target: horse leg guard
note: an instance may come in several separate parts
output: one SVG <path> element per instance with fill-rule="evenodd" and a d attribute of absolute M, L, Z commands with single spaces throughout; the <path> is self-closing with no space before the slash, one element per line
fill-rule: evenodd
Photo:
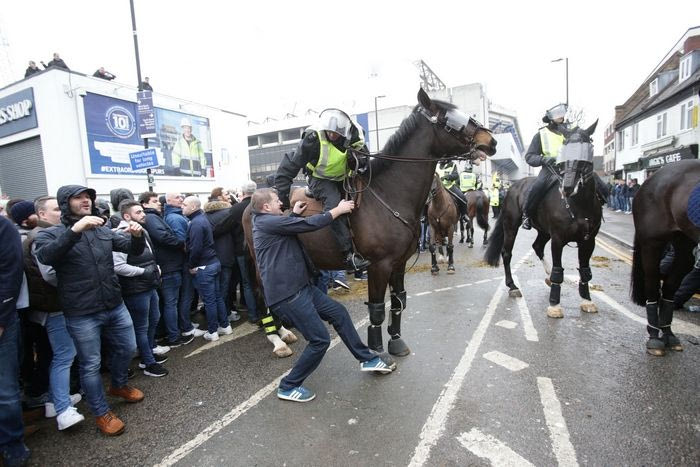
<path fill-rule="evenodd" d="M 429 250 L 431 254 L 431 272 L 432 274 L 436 274 L 439 272 L 439 268 L 437 262 L 436 253 L 436 249 L 435 244 L 431 243 L 429 246 Z"/>
<path fill-rule="evenodd" d="M 551 284 L 550 295 L 549 301 L 551 306 L 559 305 L 560 301 L 560 297 L 561 285 L 563 281 L 564 277 L 564 269 L 560 267 L 553 267 L 550 277 Z"/>
<path fill-rule="evenodd" d="M 372 350 L 378 353 L 382 353 L 384 351 L 382 341 L 382 331 L 381 326 L 385 318 L 385 303 L 367 303 L 369 312 L 370 321 L 370 325 L 368 328 L 368 347 Z"/>
<path fill-rule="evenodd" d="M 293 353 L 292 349 L 288 347 L 287 343 L 278 335 L 278 328 L 273 315 L 269 313 L 261 319 L 261 323 L 268 339 L 273 345 L 273 353 L 280 358 L 291 356 Z"/>
<path fill-rule="evenodd" d="M 660 303 L 659 312 L 659 326 L 662 330 L 663 334 L 663 340 L 665 347 L 675 351 L 682 351 L 683 348 L 679 339 L 672 333 L 671 326 L 675 305 L 672 300 L 667 300 L 662 298 Z"/>
<path fill-rule="evenodd" d="M 647 322 L 648 320 L 647 330 L 649 334 L 649 338 L 646 345 L 647 351 L 650 355 L 661 356 L 665 355 L 665 345 L 662 339 L 659 338 L 660 327 L 659 316 L 659 306 L 658 302 L 646 302 Z"/>
<path fill-rule="evenodd" d="M 454 245 L 449 245 L 445 248 L 447 249 L 448 259 L 448 266 L 447 270 L 448 274 L 452 274 L 455 272 L 454 261 L 454 254 L 453 256 L 454 249 Z"/>
<path fill-rule="evenodd" d="M 388 328 L 390 339 L 388 343 L 388 350 L 389 354 L 399 356 L 405 356 L 409 354 L 410 350 L 401 337 L 401 316 L 402 312 L 406 307 L 406 291 L 391 293 L 391 321 Z"/>
<path fill-rule="evenodd" d="M 581 297 L 586 300 L 591 300 L 588 283 L 592 278 L 592 272 L 590 267 L 586 267 L 582 268 L 579 268 L 580 281 L 579 282 L 579 293 Z"/>

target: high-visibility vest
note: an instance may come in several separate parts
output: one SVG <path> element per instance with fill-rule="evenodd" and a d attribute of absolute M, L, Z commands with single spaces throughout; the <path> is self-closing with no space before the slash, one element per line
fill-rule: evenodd
<path fill-rule="evenodd" d="M 490 198 L 490 206 L 493 206 L 498 207 L 499 205 L 499 189 L 495 187 L 491 189 Z"/>
<path fill-rule="evenodd" d="M 464 192 L 476 189 L 477 176 L 473 173 L 464 171 L 460 175 L 460 190 Z"/>
<path fill-rule="evenodd" d="M 492 176 L 492 186 L 496 188 L 500 188 L 501 184 L 500 178 L 497 173 L 494 173 Z"/>
<path fill-rule="evenodd" d="M 442 180 L 442 177 L 449 175 L 454 171 L 454 164 L 452 163 L 442 168 L 438 165 L 436 168 L 436 172 L 441 179 L 443 185 L 446 189 L 450 189 L 451 187 L 455 185 L 455 181 L 451 180 Z"/>
<path fill-rule="evenodd" d="M 560 149 L 563 145 L 564 140 L 564 136 L 556 133 L 550 130 L 546 126 L 539 131 L 541 143 L 542 151 L 543 156 L 548 157 L 557 157 Z"/>
<path fill-rule="evenodd" d="M 179 136 L 172 150 L 171 156 L 172 160 L 172 165 L 179 168 L 181 174 L 193 176 L 201 176 L 206 165 L 206 157 L 204 153 L 201 141 L 194 137 L 190 142 L 186 141 L 183 136 Z"/>
<path fill-rule="evenodd" d="M 320 144 L 320 151 L 319 158 L 315 166 L 307 162 L 307 168 L 311 171 L 312 175 L 317 178 L 337 181 L 341 181 L 345 179 L 348 173 L 347 162 L 347 151 L 341 151 L 334 146 L 326 137 L 324 131 L 316 131 Z"/>

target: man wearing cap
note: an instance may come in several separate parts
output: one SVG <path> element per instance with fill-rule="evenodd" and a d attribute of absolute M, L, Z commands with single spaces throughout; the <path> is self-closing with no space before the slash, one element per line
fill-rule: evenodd
<path fill-rule="evenodd" d="M 136 349 L 135 335 L 132 320 L 123 302 L 118 279 L 115 274 L 112 252 L 117 251 L 140 256 L 145 245 L 141 226 L 132 220 L 126 230 L 130 237 L 117 234 L 104 225 L 104 219 L 98 217 L 94 204 L 97 195 L 93 189 L 77 185 L 69 185 L 58 188 L 57 199 L 61 212 L 61 224 L 39 232 L 35 240 L 37 261 L 45 265 L 52 266 L 56 271 L 58 295 L 65 318 L 67 328 L 75 344 L 80 364 L 81 383 L 89 405 L 96 418 L 99 429 L 106 435 L 117 435 L 123 432 L 124 424 L 111 410 L 106 400 L 100 373 L 102 335 L 108 341 L 109 366 L 111 377 L 110 395 L 120 397 L 129 402 L 140 402 L 145 396 L 140 390 L 127 385 L 128 366 Z"/>
<path fill-rule="evenodd" d="M 18 230 L 23 241 L 31 230 L 37 226 L 38 217 L 35 212 L 34 203 L 24 200 L 13 205 L 10 213 L 12 218 L 16 223 L 18 227 Z"/>
<path fill-rule="evenodd" d="M 200 140 L 196 138 L 192 132 L 192 124 L 189 118 L 183 118 L 180 123 L 182 134 L 178 138 L 172 150 L 172 164 L 178 175 L 185 175 L 194 177 L 207 176 L 205 171 L 207 163 L 202 144 Z"/>

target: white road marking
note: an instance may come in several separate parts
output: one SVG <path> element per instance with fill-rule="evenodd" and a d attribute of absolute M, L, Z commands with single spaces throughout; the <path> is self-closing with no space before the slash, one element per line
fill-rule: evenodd
<path fill-rule="evenodd" d="M 498 351 L 492 351 L 484 354 L 483 355 L 484 358 L 505 368 L 512 372 L 519 371 L 529 366 L 530 365 L 518 359 L 505 354 Z"/>
<path fill-rule="evenodd" d="M 454 287 L 456 288 L 460 288 L 469 286 L 473 285 L 470 283 L 465 283 L 467 284 L 461 284 Z"/>
<path fill-rule="evenodd" d="M 507 320 L 502 320 L 494 324 L 498 326 L 508 329 L 513 329 L 517 327 L 517 323 Z"/>
<path fill-rule="evenodd" d="M 443 434 L 448 416 L 454 406 L 457 395 L 471 366 L 475 356 L 493 317 L 497 306 L 503 296 L 504 290 L 502 286 L 498 286 L 492 298 L 484 315 L 472 337 L 463 355 L 449 380 L 445 385 L 420 433 L 420 441 L 408 466 L 422 466 L 429 458 L 431 449 L 437 442 Z"/>
<path fill-rule="evenodd" d="M 561 411 L 561 405 L 556 395 L 551 379 L 544 377 L 537 377 L 537 382 L 541 400 L 544 410 L 545 418 L 549 431 L 554 453 L 560 466 L 578 466 L 575 450 L 570 440 L 568 430 Z"/>
<path fill-rule="evenodd" d="M 444 287 L 446 288 L 434 289 L 434 292 L 441 292 L 449 290 L 452 290 L 453 287 Z"/>
<path fill-rule="evenodd" d="M 645 326 L 647 325 L 647 320 L 629 310 L 603 292 L 601 291 L 591 291 L 592 296 L 596 297 L 603 301 L 620 313 L 625 316 Z M 700 337 L 700 326 L 695 324 L 678 319 L 674 319 L 671 326 L 674 333 L 686 334 L 695 337 Z"/>
<path fill-rule="evenodd" d="M 528 467 L 533 465 L 511 449 L 504 443 L 490 435 L 482 433 L 478 429 L 474 428 L 467 433 L 463 433 L 456 438 L 463 446 L 477 456 L 483 458 L 488 459 L 492 465 L 499 466 L 516 467 L 521 466 Z"/>
<path fill-rule="evenodd" d="M 430 294 L 433 292 L 431 291 L 423 291 L 425 292 L 416 293 L 415 295 L 416 297 L 425 295 Z"/>
<path fill-rule="evenodd" d="M 492 280 L 490 279 L 485 279 L 478 281 L 474 282 L 474 284 L 480 284 L 484 283 L 489 282 Z"/>
<path fill-rule="evenodd" d="M 231 341 L 245 336 L 254 332 L 259 329 L 256 325 L 246 322 L 233 329 L 233 334 L 227 335 L 221 335 L 217 341 L 207 343 L 199 347 L 192 352 L 184 356 L 185 359 L 210 349 Z"/>
<path fill-rule="evenodd" d="M 275 392 L 282 378 L 288 374 L 290 370 L 288 370 L 261 389 L 248 399 L 234 408 L 220 419 L 214 422 L 197 435 L 196 437 L 184 444 L 162 460 L 156 467 L 163 467 L 173 465 L 211 438 L 242 415 L 255 406 L 266 397 Z M 355 324 L 355 328 L 361 328 L 368 324 L 370 318 L 364 318 Z M 328 351 L 341 342 L 340 337 L 335 337 L 330 344 Z"/>
<path fill-rule="evenodd" d="M 515 299 L 517 303 L 519 308 L 524 331 L 526 340 L 534 342 L 539 342 L 538 334 L 533 324 L 531 316 L 524 295 L 522 297 L 518 297 Z M 518 277 L 514 276 L 514 281 Z"/>

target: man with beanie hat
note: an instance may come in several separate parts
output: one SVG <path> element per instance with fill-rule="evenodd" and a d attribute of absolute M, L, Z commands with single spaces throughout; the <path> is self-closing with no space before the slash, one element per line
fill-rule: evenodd
<path fill-rule="evenodd" d="M 11 209 L 11 217 L 19 227 L 19 231 L 23 241 L 24 240 L 28 232 L 37 226 L 37 222 L 38 218 L 35 212 L 34 203 L 24 200 L 13 205 Z"/>
<path fill-rule="evenodd" d="M 140 256 L 145 246 L 141 225 L 132 221 L 125 230 L 130 236 L 117 234 L 104 225 L 104 220 L 98 216 L 94 204 L 97 195 L 93 189 L 77 185 L 69 185 L 58 188 L 57 200 L 61 210 L 61 224 L 39 232 L 36 239 L 36 257 L 39 262 L 52 267 L 56 270 L 58 295 L 65 318 L 67 328 L 75 344 L 80 364 L 81 380 L 89 406 L 96 417 L 98 426 L 105 435 L 117 435 L 123 432 L 124 424 L 111 410 L 106 400 L 99 371 L 101 362 L 101 339 L 103 334 L 109 345 L 111 384 L 108 394 L 122 398 L 128 402 L 140 402 L 145 396 L 140 390 L 127 385 L 128 366 L 136 349 L 135 335 L 132 320 L 123 302 L 118 279 L 115 273 L 112 252 L 117 251 Z"/>

